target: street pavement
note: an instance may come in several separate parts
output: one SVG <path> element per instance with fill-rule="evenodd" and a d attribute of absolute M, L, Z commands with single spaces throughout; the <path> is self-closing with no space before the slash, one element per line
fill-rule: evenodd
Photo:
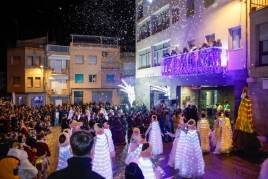
<path fill-rule="evenodd" d="M 262 162 L 266 159 L 267 155 L 258 156 L 254 156 L 241 152 L 236 151 L 229 154 L 225 154 L 217 155 L 212 153 L 204 154 L 205 168 L 205 174 L 199 178 L 204 179 L 257 179 L 260 171 L 260 167 Z M 161 155 L 152 158 L 156 164 L 163 168 L 166 174 L 165 179 L 178 179 L 182 178 L 178 176 L 178 170 L 175 170 L 167 165 L 170 151 L 172 147 L 172 143 L 171 142 L 167 143 L 164 143 L 164 153 Z M 58 136 L 60 132 L 60 127 L 56 126 L 51 128 L 53 132 L 47 136 L 47 144 L 49 145 L 51 152 L 49 171 L 49 173 L 53 172 L 57 167 L 58 158 L 58 154 L 59 150 L 57 145 L 58 143 Z M 112 160 L 113 166 L 114 179 L 124 179 L 124 172 L 126 165 L 124 162 L 124 160 L 127 154 L 127 145 L 123 145 L 119 146 L 116 146 L 116 157 Z"/>

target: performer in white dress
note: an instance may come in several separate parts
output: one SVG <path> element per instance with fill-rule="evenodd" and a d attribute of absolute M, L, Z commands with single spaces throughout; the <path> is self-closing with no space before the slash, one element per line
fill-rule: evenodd
<path fill-rule="evenodd" d="M 145 134 L 146 137 L 150 131 L 149 138 L 149 143 L 153 146 L 152 153 L 154 155 L 158 155 L 163 153 L 163 144 L 162 137 L 163 135 L 160 128 L 158 120 L 156 115 L 152 115 L 152 120 L 149 127 L 148 128 Z"/>
<path fill-rule="evenodd" d="M 134 151 L 129 153 L 128 154 L 125 160 L 125 162 L 127 165 L 132 162 L 138 163 L 138 162 L 142 148 L 143 144 L 146 143 L 146 138 L 144 134 L 140 134 L 142 135 L 139 135 L 138 140 L 138 145 Z"/>
<path fill-rule="evenodd" d="M 140 133 L 140 129 L 135 127 L 133 130 L 133 133 L 130 139 L 130 143 L 128 147 L 128 153 L 133 152 L 136 148 L 138 145 L 138 140 Z"/>
<path fill-rule="evenodd" d="M 95 125 L 94 123 L 94 128 L 96 136 L 95 138 L 93 150 L 92 155 L 92 170 L 103 176 L 104 178 L 109 179 L 113 179 L 113 175 L 111 161 L 110 153 L 108 144 L 107 137 L 104 132 L 104 130 L 102 124 L 96 123 Z"/>
<path fill-rule="evenodd" d="M 112 138 L 112 134 L 109 128 L 111 126 L 109 125 L 107 120 L 105 120 L 104 123 L 103 128 L 104 126 L 104 131 L 107 137 L 109 148 L 111 158 L 115 157 L 115 149 L 114 144 Z"/>
<path fill-rule="evenodd" d="M 68 166 L 67 161 L 68 159 L 72 157 L 72 154 L 70 152 L 70 144 L 71 130 L 69 129 L 63 129 L 65 130 L 61 133 L 60 133 L 58 141 L 59 151 L 58 163 L 57 168 L 56 170 L 60 170 L 67 167 Z"/>

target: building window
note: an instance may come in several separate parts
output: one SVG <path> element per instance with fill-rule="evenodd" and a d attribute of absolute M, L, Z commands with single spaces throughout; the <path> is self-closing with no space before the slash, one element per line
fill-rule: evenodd
<path fill-rule="evenodd" d="M 179 21 L 179 8 L 178 7 L 174 7 L 173 9 L 172 7 L 172 24 L 173 24 Z"/>
<path fill-rule="evenodd" d="M 95 56 L 88 56 L 88 64 L 96 65 L 97 63 L 97 57 Z"/>
<path fill-rule="evenodd" d="M 36 88 L 40 88 L 41 86 L 41 78 L 39 77 L 35 77 L 35 86 Z"/>
<path fill-rule="evenodd" d="M 96 82 L 96 75 L 94 74 L 89 74 L 89 82 L 92 83 Z"/>
<path fill-rule="evenodd" d="M 110 57 L 106 59 L 107 63 L 114 63 L 115 59 L 112 57 Z"/>
<path fill-rule="evenodd" d="M 154 34 L 163 30 L 164 30 L 169 27 L 169 9 L 166 9 L 162 11 L 157 14 L 153 15 L 152 18 L 153 23 L 152 27 L 153 33 Z"/>
<path fill-rule="evenodd" d="M 169 53 L 170 55 L 170 42 L 168 42 L 158 45 L 154 46 L 154 66 L 160 66 L 160 65 L 162 58 L 165 53 Z"/>
<path fill-rule="evenodd" d="M 214 0 L 204 0 L 204 7 L 206 8 L 210 6 L 214 3 Z"/>
<path fill-rule="evenodd" d="M 194 6 L 194 0 L 187 0 L 186 6 L 187 12 L 186 16 L 189 17 L 193 15 L 194 15 L 195 11 Z"/>
<path fill-rule="evenodd" d="M 41 57 L 35 57 L 34 65 L 39 67 L 41 64 Z"/>
<path fill-rule="evenodd" d="M 28 56 L 27 59 L 26 63 L 27 61 L 27 64 L 25 65 L 29 66 L 33 66 L 33 56 Z"/>
<path fill-rule="evenodd" d="M 84 56 L 82 55 L 75 55 L 75 64 L 83 64 L 84 62 Z"/>
<path fill-rule="evenodd" d="M 147 68 L 151 66 L 151 48 L 144 50 L 139 52 L 139 68 Z"/>
<path fill-rule="evenodd" d="M 230 38 L 231 44 L 230 42 L 231 46 L 231 49 L 237 49 L 241 48 L 241 27 L 235 27 L 237 28 L 233 28 L 229 30 L 230 36 L 231 40 Z"/>
<path fill-rule="evenodd" d="M 20 66 L 21 64 L 21 60 L 20 56 L 16 56 L 18 57 L 13 57 L 12 60 L 12 66 Z"/>
<path fill-rule="evenodd" d="M 137 20 L 140 20 L 143 16 L 143 3 L 141 3 L 137 5 Z"/>
<path fill-rule="evenodd" d="M 149 20 L 145 22 L 140 25 L 139 24 L 138 31 L 138 37 L 137 41 L 139 41 L 146 38 L 150 36 L 150 20 Z"/>
<path fill-rule="evenodd" d="M 79 104 L 79 103 L 83 103 L 83 91 L 74 91 L 74 103 Z"/>
<path fill-rule="evenodd" d="M 213 34 L 205 36 L 208 44 L 211 43 L 213 43 L 215 40 L 215 34 Z"/>
<path fill-rule="evenodd" d="M 259 26 L 259 58 L 260 60 L 259 64 L 262 65 L 268 65 L 268 23 L 266 23 Z"/>
<path fill-rule="evenodd" d="M 83 83 L 84 79 L 82 78 L 84 77 L 83 74 L 75 74 L 75 83 Z"/>
<path fill-rule="evenodd" d="M 112 74 L 107 74 L 106 77 L 106 83 L 114 83 L 114 78 L 116 77 Z"/>
<path fill-rule="evenodd" d="M 33 87 L 33 77 L 27 77 L 26 86 L 26 87 L 30 88 Z"/>
<path fill-rule="evenodd" d="M 13 77 L 12 82 L 13 83 L 13 87 L 20 87 L 21 85 L 21 78 L 19 77 Z"/>

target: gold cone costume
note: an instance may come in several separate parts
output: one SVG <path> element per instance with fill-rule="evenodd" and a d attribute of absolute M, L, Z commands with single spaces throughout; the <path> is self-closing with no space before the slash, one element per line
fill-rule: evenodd
<path fill-rule="evenodd" d="M 198 122 L 197 129 L 197 130 L 200 136 L 201 146 L 202 152 L 209 152 L 210 150 L 210 144 L 209 140 L 210 130 L 210 126 L 208 120 L 205 118 L 200 118 L 202 119 Z"/>

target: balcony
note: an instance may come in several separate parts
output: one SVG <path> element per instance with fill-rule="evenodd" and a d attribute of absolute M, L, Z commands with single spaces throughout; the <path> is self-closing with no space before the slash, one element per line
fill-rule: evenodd
<path fill-rule="evenodd" d="M 266 0 L 251 0 L 250 3 L 250 11 L 252 12 L 257 11 L 264 8 L 268 7 L 268 1 Z"/>
<path fill-rule="evenodd" d="M 88 46 L 105 47 L 110 47 L 117 48 L 119 47 L 118 42 L 120 40 L 116 37 L 108 37 L 100 36 L 82 35 L 73 35 L 72 33 L 71 37 L 73 45 L 74 46 Z"/>
<path fill-rule="evenodd" d="M 68 69 L 62 69 L 58 70 L 52 69 L 50 75 L 68 75 Z"/>
<path fill-rule="evenodd" d="M 47 51 L 50 52 L 69 52 L 69 46 L 65 46 L 55 45 L 47 45 Z"/>
<path fill-rule="evenodd" d="M 104 69 L 119 69 L 120 67 L 119 63 L 117 62 L 112 63 L 106 62 L 102 62 L 101 64 L 101 68 Z"/>
<path fill-rule="evenodd" d="M 162 59 L 161 65 L 162 69 L 161 68 L 162 75 L 167 75 L 165 76 L 173 75 L 190 76 L 194 76 L 206 74 L 213 74 L 218 73 L 225 74 L 227 71 L 227 51 L 228 50 L 217 47 L 211 47 L 206 49 L 198 50 L 191 52 L 185 53 L 173 56 L 166 57 Z"/>

